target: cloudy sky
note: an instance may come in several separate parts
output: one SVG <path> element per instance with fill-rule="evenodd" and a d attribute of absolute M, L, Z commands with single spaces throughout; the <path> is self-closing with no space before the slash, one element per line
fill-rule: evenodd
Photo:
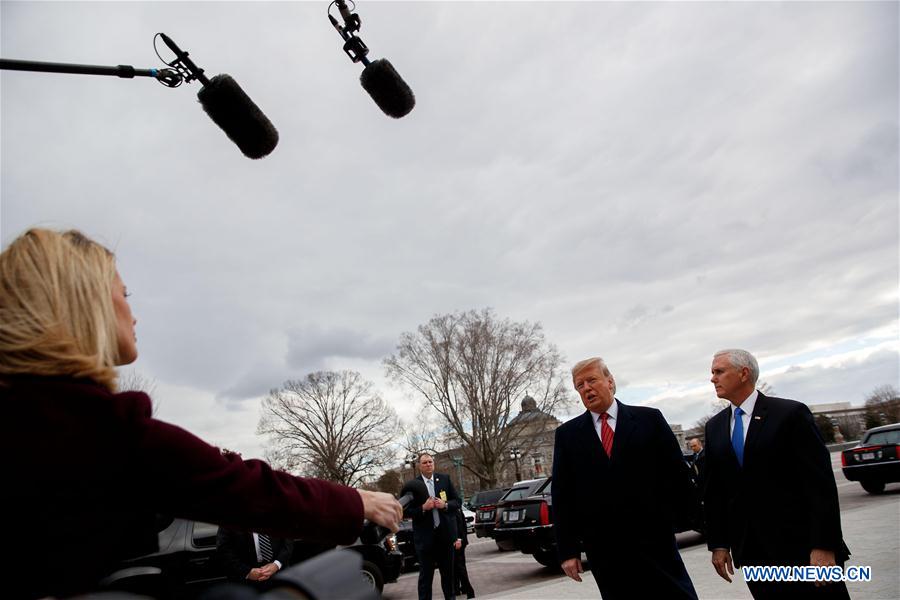
<path fill-rule="evenodd" d="M 858 405 L 876 385 L 898 385 L 898 11 L 897 2 L 682 3 L 358 2 L 370 58 L 388 57 L 416 93 L 417 108 L 399 121 L 385 117 L 358 84 L 359 66 L 350 63 L 326 17 L 327 2 L 3 2 L 0 53 L 5 58 L 106 65 L 162 66 L 151 45 L 155 32 L 167 32 L 208 74 L 231 74 L 279 129 L 281 141 L 270 157 L 249 161 L 204 114 L 196 99 L 197 82 L 174 90 L 144 79 L 2 71 L 0 78 L 3 246 L 31 225 L 78 228 L 112 247 L 132 296 L 141 355 L 133 368 L 155 382 L 159 416 L 251 457 L 261 453 L 262 441 L 255 434 L 260 398 L 282 382 L 325 367 L 362 371 L 405 416 L 416 410 L 417 400 L 385 381 L 382 364 L 400 336 L 438 313 L 492 306 L 501 317 L 539 322 L 570 363 L 599 353 L 618 378 L 620 400 L 660 407 L 670 422 L 690 425 L 709 411 L 714 396 L 707 378 L 711 354 L 721 347 L 743 347 L 757 353 L 765 379 L 778 394 L 814 403 L 849 401 Z"/>

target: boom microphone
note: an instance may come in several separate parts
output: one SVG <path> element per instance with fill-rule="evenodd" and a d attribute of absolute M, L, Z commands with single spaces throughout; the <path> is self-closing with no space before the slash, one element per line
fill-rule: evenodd
<path fill-rule="evenodd" d="M 365 67 L 360 77 L 361 84 L 382 111 L 390 117 L 399 118 L 409 113 L 415 107 L 415 98 L 411 89 L 388 60 L 379 59 L 372 62 L 367 59 L 368 47 L 355 33 L 361 28 L 361 20 L 357 14 L 350 12 L 345 0 L 334 0 L 329 6 L 329 21 L 345 41 L 343 48 L 354 63 L 362 62 Z M 344 23 L 343 27 L 330 12 L 332 6 L 336 6 Z"/>
<path fill-rule="evenodd" d="M 424 482 L 416 479 L 406 482 L 401 490 L 401 494 L 398 501 L 404 509 L 411 504 L 414 505 L 420 505 L 425 503 L 430 496 Z M 391 532 L 387 529 L 373 522 L 365 521 L 360 537 L 360 541 L 369 544 L 378 544 Z"/>
<path fill-rule="evenodd" d="M 415 98 L 411 89 L 400 76 L 389 61 L 385 59 L 378 59 L 366 66 L 360 76 L 361 85 L 369 94 L 381 110 L 387 115 L 394 118 L 400 118 L 409 113 L 415 105 Z"/>
<path fill-rule="evenodd" d="M 198 99 L 204 110 L 210 117 L 240 149 L 245 156 L 254 159 L 262 158 L 272 152 L 278 143 L 279 135 L 272 123 L 232 77 L 226 74 L 221 74 L 209 79 L 203 74 L 203 70 L 196 66 L 189 57 L 189 53 L 182 51 L 167 35 L 160 33 L 159 35 L 167 46 L 175 53 L 176 59 L 168 64 L 181 72 L 186 82 L 196 79 L 204 86 L 198 93 Z"/>

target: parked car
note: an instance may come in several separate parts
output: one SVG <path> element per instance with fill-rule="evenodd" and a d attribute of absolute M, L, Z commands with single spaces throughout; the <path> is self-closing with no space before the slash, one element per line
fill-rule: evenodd
<path fill-rule="evenodd" d="M 412 521 L 409 518 L 401 520 L 399 531 L 385 541 L 389 544 L 394 544 L 396 548 L 402 555 L 402 570 L 406 571 L 410 570 L 418 564 L 418 559 L 415 552 Z M 474 525 L 475 514 L 467 509 L 463 509 L 463 511 L 467 526 L 467 532 L 472 533 Z"/>
<path fill-rule="evenodd" d="M 464 518 L 466 525 L 466 532 L 469 534 L 474 533 L 474 529 L 475 513 L 467 508 L 461 508 Z"/>
<path fill-rule="evenodd" d="M 519 550 L 523 553 L 533 555 L 536 561 L 547 567 L 559 566 L 553 534 L 551 513 L 552 507 L 552 477 L 515 485 L 499 504 L 497 508 L 496 525 L 493 531 L 493 535 L 499 548 L 503 550 Z"/>
<path fill-rule="evenodd" d="M 900 482 L 900 422 L 867 430 L 859 445 L 842 452 L 841 457 L 843 474 L 849 481 L 858 481 L 869 494 L 878 494 L 883 492 L 886 483 Z"/>
<path fill-rule="evenodd" d="M 542 566 L 559 568 L 553 526 L 552 478 L 524 482 L 521 488 L 518 483 L 500 502 L 496 510 L 496 525 L 492 534 L 501 550 L 518 550 L 526 554 L 531 554 Z M 689 522 L 681 523 L 678 532 L 694 529 L 702 534 L 702 512 L 698 504 L 698 509 Z M 685 455 L 685 461 L 692 463 L 692 455 Z M 696 480 L 692 476 L 692 481 L 696 486 Z M 527 483 L 532 487 L 523 486 Z"/>
<path fill-rule="evenodd" d="M 481 507 L 495 503 L 511 488 L 507 487 L 498 488 L 477 491 L 471 496 L 465 506 L 474 512 Z"/>
<path fill-rule="evenodd" d="M 516 482 L 500 499 L 494 512 L 494 524 L 490 531 L 491 537 L 495 537 L 493 532 L 500 517 L 503 504 L 508 501 L 515 501 L 532 496 L 540 487 L 546 483 L 547 477 Z M 501 550 L 506 550 L 509 548 L 498 542 L 497 547 Z"/>
<path fill-rule="evenodd" d="M 211 585 L 226 581 L 225 569 L 216 555 L 216 543 L 217 525 L 180 519 L 167 519 L 162 522 L 159 534 L 159 551 L 122 562 L 118 570 L 108 578 L 105 584 L 109 589 L 125 591 L 155 598 L 194 598 Z M 380 593 L 385 583 L 397 581 L 403 556 L 398 551 L 389 549 L 383 544 L 363 544 L 358 542 L 345 548 L 360 553 L 363 559 L 363 575 Z M 291 565 L 300 562 L 335 547 L 296 540 Z"/>
<path fill-rule="evenodd" d="M 413 535 L 412 519 L 406 518 L 401 521 L 399 531 L 392 536 L 389 536 L 388 540 L 395 545 L 396 549 L 402 554 L 402 570 L 407 571 L 418 565 L 418 559 L 415 550 Z"/>
<path fill-rule="evenodd" d="M 485 537 L 491 537 L 491 531 L 493 530 L 496 504 L 500 499 L 510 488 L 506 487 L 479 491 L 472 495 L 469 501 L 469 507 L 476 514 L 473 527 L 474 532 L 478 538 Z"/>

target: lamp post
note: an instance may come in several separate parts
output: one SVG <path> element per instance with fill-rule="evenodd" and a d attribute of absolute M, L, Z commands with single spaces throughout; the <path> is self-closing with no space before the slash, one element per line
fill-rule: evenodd
<path fill-rule="evenodd" d="M 411 469 L 412 473 L 411 475 L 411 479 L 415 478 L 415 466 L 417 462 L 417 454 L 411 453 L 404 462 L 404 466 L 408 465 Z"/>
<path fill-rule="evenodd" d="M 454 456 L 450 458 L 457 469 L 458 480 L 460 488 L 459 492 L 460 494 L 460 498 L 465 499 L 464 487 L 464 483 L 462 478 L 462 474 L 461 467 L 463 464 L 463 456 Z"/>
<path fill-rule="evenodd" d="M 513 447 L 510 451 L 510 459 L 514 461 L 516 478 L 516 481 L 520 481 L 521 477 L 518 460 L 522 455 L 520 451 L 517 447 Z"/>

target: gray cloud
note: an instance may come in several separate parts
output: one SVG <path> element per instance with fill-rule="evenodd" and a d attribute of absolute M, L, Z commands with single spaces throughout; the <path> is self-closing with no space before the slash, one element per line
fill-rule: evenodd
<path fill-rule="evenodd" d="M 380 362 L 398 338 L 436 313 L 492 306 L 502 316 L 544 323 L 548 338 L 572 361 L 598 353 L 645 397 L 686 387 L 707 371 L 710 354 L 719 347 L 746 346 L 764 358 L 800 356 L 811 348 L 838 348 L 852 340 L 871 345 L 897 329 L 898 247 L 898 6 L 894 3 L 372 3 L 359 8 L 372 56 L 389 58 L 417 93 L 416 110 L 399 121 L 384 117 L 358 84 L 359 65 L 350 64 L 316 3 L 58 3 L 2 2 L 0 47 L 3 57 L 145 67 L 158 63 L 149 42 L 156 31 L 169 33 L 209 73 L 230 72 L 282 132 L 279 147 L 262 161 L 246 160 L 199 108 L 196 83 L 172 91 L 148 80 L 0 72 L 2 112 L 0 234 L 4 243 L 30 225 L 77 226 L 113 245 L 138 318 L 139 370 L 188 396 L 166 408 L 195 422 L 190 403 L 229 409 L 228 435 L 247 440 L 237 426 L 253 401 L 284 380 L 323 366 L 364 370 L 395 403 L 407 401 L 382 380 Z M 816 379 L 797 374 L 797 397 L 820 397 Z M 895 373 L 880 362 L 873 380 Z"/>
<path fill-rule="evenodd" d="M 309 370 L 321 369 L 326 359 L 335 357 L 353 359 L 378 360 L 385 356 L 394 348 L 395 340 L 387 338 L 377 338 L 365 332 L 339 328 L 325 328 L 318 326 L 310 326 L 292 331 L 289 334 L 287 362 L 289 366 Z"/>

